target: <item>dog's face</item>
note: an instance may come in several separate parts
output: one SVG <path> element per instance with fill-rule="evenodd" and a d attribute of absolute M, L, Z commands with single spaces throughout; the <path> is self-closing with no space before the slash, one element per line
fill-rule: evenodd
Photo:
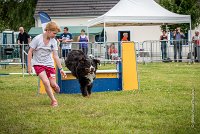
<path fill-rule="evenodd" d="M 88 58 L 86 59 L 80 60 L 78 65 L 77 67 L 78 75 L 82 77 L 86 78 L 88 85 L 92 84 L 94 79 L 95 79 L 96 75 L 96 72 L 98 64 L 100 64 L 100 61 L 96 59 L 92 59 Z"/>
<path fill-rule="evenodd" d="M 96 59 L 86 59 L 85 64 L 84 62 L 85 66 L 85 71 L 88 73 L 93 74 L 91 73 L 96 73 L 97 68 L 97 64 L 100 64 L 100 61 Z"/>

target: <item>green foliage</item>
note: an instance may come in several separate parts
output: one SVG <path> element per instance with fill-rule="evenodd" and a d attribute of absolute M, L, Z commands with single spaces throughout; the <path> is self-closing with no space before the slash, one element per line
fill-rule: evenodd
<path fill-rule="evenodd" d="M 129 134 L 140 133 L 149 134 L 153 133 L 157 134 L 195 134 L 199 133 L 200 127 L 200 89 L 200 70 L 199 72 L 200 64 L 174 63 L 149 63 L 144 65 L 140 63 L 138 66 L 140 82 L 140 91 L 127 91 L 111 92 L 93 93 L 90 98 L 84 98 L 79 94 L 57 94 L 56 97 L 59 103 L 59 106 L 55 108 L 50 108 L 50 101 L 47 95 L 37 95 L 38 76 L 26 76 L 25 78 L 16 75 L 8 76 L 0 76 L 0 133 L 5 134 L 89 134 Z M 194 127 L 192 127 L 192 90 L 195 89 L 194 110 Z M 0 67 L 0 72 L 11 71 L 14 65 L 10 65 L 5 69 Z M 101 68 L 114 69 L 113 66 L 102 65 Z M 14 69 L 20 69 L 21 65 Z"/>
<path fill-rule="evenodd" d="M 9 29 L 17 31 L 20 26 L 23 26 L 26 30 L 27 32 L 33 25 L 34 27 L 34 17 L 33 17 L 36 4 L 36 0 L 4 0 L 0 2 L 0 31 L 4 30 L 5 29 Z"/>
<path fill-rule="evenodd" d="M 198 0 L 160 0 L 159 2 L 161 6 L 162 6 L 170 11 L 174 12 L 175 13 L 189 15 L 191 15 L 192 26 L 192 30 L 193 29 L 199 25 L 200 23 L 200 5 L 198 4 Z M 170 26 L 169 25 L 169 29 L 173 29 L 172 30 L 176 28 L 177 27 L 181 27 L 181 28 L 185 33 L 188 29 L 189 31 L 189 24 L 179 24 Z M 162 26 L 162 29 L 165 29 L 165 26 Z"/>

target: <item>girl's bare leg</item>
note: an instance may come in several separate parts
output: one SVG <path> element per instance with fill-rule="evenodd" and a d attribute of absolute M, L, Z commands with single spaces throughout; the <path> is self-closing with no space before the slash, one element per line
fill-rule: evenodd
<path fill-rule="evenodd" d="M 42 81 L 45 87 L 46 92 L 48 96 L 49 96 L 52 101 L 56 101 L 55 97 L 54 96 L 53 92 L 51 88 L 50 82 L 47 76 L 45 71 L 42 72 L 38 75 L 39 77 Z"/>
<path fill-rule="evenodd" d="M 56 93 L 59 93 L 60 91 L 60 89 L 56 81 L 56 77 L 51 77 L 49 78 L 50 84 L 51 86 Z"/>

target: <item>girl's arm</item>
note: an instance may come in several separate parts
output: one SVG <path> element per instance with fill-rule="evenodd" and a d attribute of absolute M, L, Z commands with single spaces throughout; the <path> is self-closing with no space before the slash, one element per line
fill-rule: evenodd
<path fill-rule="evenodd" d="M 58 70 L 59 69 L 61 74 L 63 77 L 67 77 L 67 76 L 64 71 L 61 64 L 60 60 L 58 56 L 58 54 L 56 50 L 53 51 L 53 56 L 57 66 L 58 66 Z"/>

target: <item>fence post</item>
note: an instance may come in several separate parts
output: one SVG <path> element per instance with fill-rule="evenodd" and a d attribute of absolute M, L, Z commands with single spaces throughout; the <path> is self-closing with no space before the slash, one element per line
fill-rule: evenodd
<path fill-rule="evenodd" d="M 192 53 L 193 55 L 194 48 L 191 41 L 189 43 L 190 47 L 189 48 L 191 49 L 190 58 L 190 62 L 194 62 L 193 59 L 194 59 Z M 195 56 L 195 51 L 194 54 Z"/>
<path fill-rule="evenodd" d="M 24 42 L 22 42 L 22 46 L 23 44 L 22 49 L 22 72 L 24 78 Z"/>
<path fill-rule="evenodd" d="M 151 57 L 151 62 L 153 62 L 152 55 L 153 55 L 152 48 L 152 40 L 151 43 L 151 49 L 150 47 L 151 52 L 151 56 L 150 59 Z"/>
<path fill-rule="evenodd" d="M 144 40 L 142 43 L 142 50 L 144 50 Z M 145 64 L 144 57 L 145 56 L 141 56 L 143 57 L 143 64 Z"/>

